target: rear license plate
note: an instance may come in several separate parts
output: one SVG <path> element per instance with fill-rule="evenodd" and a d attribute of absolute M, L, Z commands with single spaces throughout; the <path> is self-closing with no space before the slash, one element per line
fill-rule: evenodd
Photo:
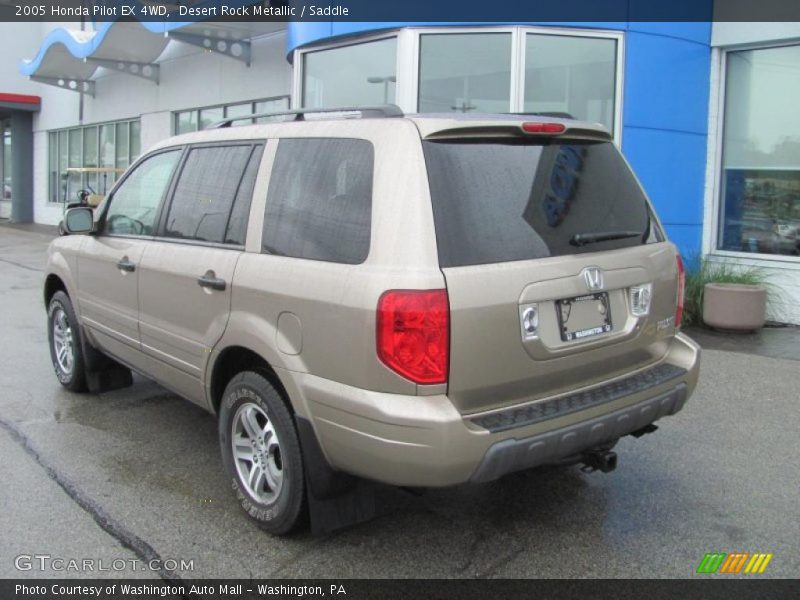
<path fill-rule="evenodd" d="M 556 301 L 556 311 L 562 341 L 571 341 L 580 340 L 609 332 L 613 329 L 607 291 Z"/>

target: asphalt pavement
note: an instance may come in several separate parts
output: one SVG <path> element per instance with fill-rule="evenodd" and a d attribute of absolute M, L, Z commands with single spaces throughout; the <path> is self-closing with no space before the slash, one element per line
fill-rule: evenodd
<path fill-rule="evenodd" d="M 800 336 L 776 357 L 748 353 L 740 344 L 735 351 L 705 349 L 699 387 L 682 412 L 661 422 L 656 434 L 620 440 L 618 469 L 610 474 L 583 474 L 579 468 L 548 468 L 512 475 L 494 483 L 412 493 L 388 488 L 381 495 L 380 515 L 370 522 L 318 538 L 306 532 L 284 539 L 269 536 L 249 523 L 227 487 L 219 455 L 214 417 L 139 376 L 131 388 L 98 395 L 76 395 L 61 389 L 50 365 L 41 288 L 49 233 L 0 226 L 0 501 L 0 577 L 161 576 L 172 566 L 181 577 L 648 577 L 691 578 L 706 552 L 766 552 L 774 555 L 762 577 L 796 577 L 800 566 L 799 454 Z M 69 569 L 71 561 L 91 561 L 95 570 Z"/>

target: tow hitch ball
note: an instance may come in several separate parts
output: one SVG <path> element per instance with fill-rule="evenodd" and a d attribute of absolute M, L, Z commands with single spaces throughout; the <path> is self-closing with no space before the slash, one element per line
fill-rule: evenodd
<path fill-rule="evenodd" d="M 617 453 L 608 450 L 587 451 L 582 457 L 583 466 L 581 470 L 585 473 L 591 473 L 598 470 L 604 473 L 608 473 L 616 469 L 617 463 Z"/>

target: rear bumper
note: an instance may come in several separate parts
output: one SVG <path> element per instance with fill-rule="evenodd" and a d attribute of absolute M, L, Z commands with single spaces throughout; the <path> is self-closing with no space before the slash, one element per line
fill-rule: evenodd
<path fill-rule="evenodd" d="M 479 466 L 469 480 L 476 483 L 490 481 L 512 472 L 557 462 L 579 454 L 588 449 L 619 438 L 641 429 L 664 416 L 675 414 L 682 408 L 687 398 L 687 384 L 681 382 L 671 390 L 656 397 L 645 400 L 623 409 L 563 428 L 523 439 L 508 439 L 497 443 L 490 447 Z"/>
<path fill-rule="evenodd" d="M 457 411 L 446 395 L 406 396 L 362 390 L 306 374 L 283 372 L 290 380 L 289 391 L 299 413 L 311 422 L 325 458 L 334 469 L 390 484 L 408 486 L 439 487 L 468 482 L 490 481 L 510 472 L 558 462 L 588 449 L 636 431 L 661 418 L 679 411 L 695 388 L 699 370 L 699 347 L 686 336 L 678 334 L 662 362 L 643 371 L 580 391 L 482 415 L 463 416 Z"/>

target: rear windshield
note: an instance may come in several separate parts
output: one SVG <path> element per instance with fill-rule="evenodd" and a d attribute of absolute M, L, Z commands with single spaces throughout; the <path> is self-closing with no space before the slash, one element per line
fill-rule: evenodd
<path fill-rule="evenodd" d="M 433 206 L 440 265 L 446 267 L 487 264 L 624 248 L 664 240 L 653 219 L 644 194 L 618 150 L 609 142 L 581 142 L 533 144 L 502 140 L 456 141 L 423 141 Z"/>

